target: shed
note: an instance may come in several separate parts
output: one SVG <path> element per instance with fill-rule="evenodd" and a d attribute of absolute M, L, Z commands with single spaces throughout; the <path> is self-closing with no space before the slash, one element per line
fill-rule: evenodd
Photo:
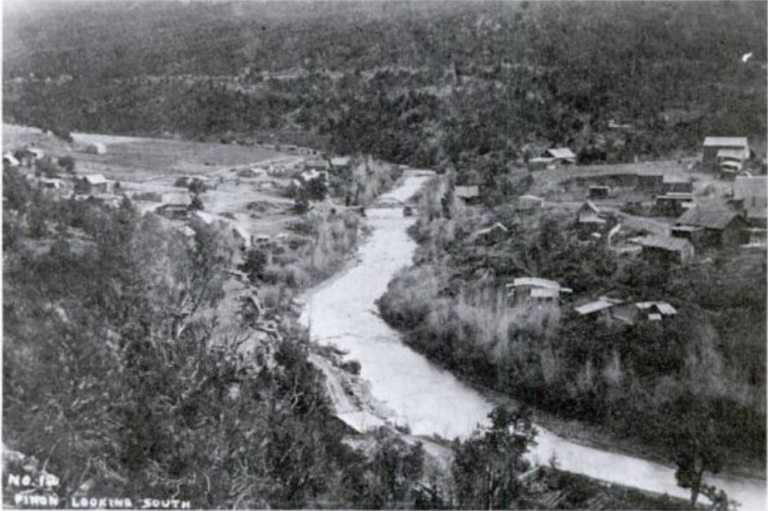
<path fill-rule="evenodd" d="M 688 240 L 664 236 L 657 236 L 653 235 L 640 238 L 637 242 L 642 248 L 641 256 L 649 262 L 665 264 L 670 263 L 686 264 L 693 259 L 695 253 L 694 247 Z"/>
<path fill-rule="evenodd" d="M 343 157 L 333 157 L 330 161 L 330 165 L 333 170 L 347 170 L 351 168 L 352 163 L 352 159 L 347 156 Z"/>
<path fill-rule="evenodd" d="M 455 197 L 461 200 L 466 204 L 470 205 L 478 203 L 480 199 L 480 195 L 479 186 L 456 186 L 454 192 Z"/>
<path fill-rule="evenodd" d="M 78 180 L 75 187 L 76 192 L 82 194 L 107 193 L 109 190 L 109 181 L 101 174 L 90 174 L 92 175 L 87 175 Z"/>
<path fill-rule="evenodd" d="M 576 163 L 576 155 L 571 149 L 567 148 L 554 148 L 548 149 L 545 153 L 545 155 L 554 159 L 557 163 L 561 163 L 572 164 Z"/>
<path fill-rule="evenodd" d="M 744 240 L 744 229 L 747 223 L 736 211 L 723 204 L 698 204 L 691 208 L 677 220 L 676 226 L 686 226 L 700 229 L 692 241 L 698 247 L 717 247 L 736 246 Z"/>

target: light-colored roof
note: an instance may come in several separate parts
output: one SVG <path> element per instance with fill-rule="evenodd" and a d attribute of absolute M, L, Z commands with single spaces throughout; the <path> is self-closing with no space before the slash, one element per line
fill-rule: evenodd
<path fill-rule="evenodd" d="M 571 289 L 562 287 L 559 283 L 547 279 L 531 277 L 524 277 L 520 278 L 515 278 L 512 283 L 507 283 L 506 288 L 529 287 L 540 288 L 556 290 L 556 291 L 570 293 Z"/>
<path fill-rule="evenodd" d="M 508 229 L 502 224 L 498 222 L 493 225 L 489 227 L 479 230 L 475 234 L 479 236 L 487 234 L 492 232 L 492 231 L 500 229 L 504 231 L 504 232 L 508 232 Z"/>
<path fill-rule="evenodd" d="M 538 157 L 534 158 L 528 159 L 529 163 L 546 163 L 544 164 L 552 163 L 557 159 L 553 157 Z"/>
<path fill-rule="evenodd" d="M 479 186 L 456 186 L 455 191 L 455 196 L 461 198 L 473 198 L 479 196 Z"/>
<path fill-rule="evenodd" d="M 8 152 L 4 154 L 3 155 L 3 159 L 8 161 L 9 164 L 13 166 L 18 166 L 20 163 L 18 159 L 14 157 L 13 153 Z"/>
<path fill-rule="evenodd" d="M 349 165 L 351 161 L 351 157 L 333 157 L 330 161 L 332 166 L 345 166 Z"/>
<path fill-rule="evenodd" d="M 583 315 L 587 315 L 595 313 L 604 310 L 606 310 L 622 302 L 621 301 L 613 300 L 609 300 L 604 298 L 600 298 L 600 299 L 583 305 L 575 308 L 574 309 L 578 314 Z"/>
<path fill-rule="evenodd" d="M 666 315 L 674 315 L 678 312 L 673 306 L 666 302 L 660 301 L 649 301 L 645 302 L 639 302 L 634 305 L 641 310 L 646 310 L 652 308 L 657 309 L 661 314 Z"/>
<path fill-rule="evenodd" d="M 670 251 L 679 252 L 692 247 L 691 243 L 686 239 L 671 237 L 650 235 L 652 236 L 646 236 L 637 240 L 637 243 L 644 247 L 658 248 Z"/>
<path fill-rule="evenodd" d="M 656 196 L 656 200 L 665 200 L 686 201 L 693 201 L 695 196 L 691 193 L 679 192 L 671 192 L 663 195 Z"/>
<path fill-rule="evenodd" d="M 682 225 L 688 225 L 713 229 L 723 229 L 733 221 L 738 215 L 735 211 L 723 205 L 709 205 L 707 206 L 699 204 L 690 209 L 686 212 L 678 219 L 677 224 Z"/>
<path fill-rule="evenodd" d="M 524 195 L 519 197 L 520 202 L 521 201 L 530 201 L 543 202 L 543 198 L 537 196 L 531 195 Z"/>
<path fill-rule="evenodd" d="M 747 137 L 706 137 L 703 143 L 704 147 L 748 147 L 748 141 Z"/>
<path fill-rule="evenodd" d="M 737 200 L 746 198 L 757 197 L 764 197 L 768 196 L 768 176 L 754 176 L 750 177 L 744 176 L 737 176 L 734 185 L 734 196 Z"/>
<path fill-rule="evenodd" d="M 553 157 L 557 159 L 575 159 L 576 155 L 568 148 L 554 148 L 552 149 L 548 149 L 547 152 L 549 154 Z"/>
<path fill-rule="evenodd" d="M 108 183 L 108 181 L 103 175 L 99 174 L 93 174 L 84 176 L 85 181 L 92 185 L 100 184 L 104 184 Z"/>

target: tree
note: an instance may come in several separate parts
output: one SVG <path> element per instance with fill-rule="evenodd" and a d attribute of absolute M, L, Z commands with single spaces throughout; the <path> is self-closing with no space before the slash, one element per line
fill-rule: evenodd
<path fill-rule="evenodd" d="M 520 494 L 520 487 L 517 481 L 517 475 L 528 469 L 530 464 L 522 457 L 535 442 L 536 430 L 531 423 L 530 414 L 525 408 L 511 412 L 503 407 L 497 407 L 488 415 L 492 425 L 481 434 L 477 432 L 469 439 L 463 442 L 457 441 L 455 450 L 456 454 L 452 468 L 452 474 L 456 490 L 457 504 L 459 508 L 508 509 Z"/>
<path fill-rule="evenodd" d="M 726 456 L 726 452 L 714 419 L 702 405 L 698 404 L 696 396 L 682 396 L 677 404 L 679 408 L 687 408 L 687 413 L 671 415 L 674 417 L 683 416 L 687 419 L 668 426 L 673 430 L 668 440 L 672 451 L 672 460 L 677 466 L 675 476 L 679 486 L 691 490 L 691 504 L 695 507 L 699 494 L 706 490 L 708 495 L 718 495 L 708 489 L 703 483 L 704 472 L 718 473 L 723 466 Z"/>
<path fill-rule="evenodd" d="M 74 174 L 76 165 L 74 158 L 70 156 L 65 156 L 58 159 L 58 163 L 60 167 L 70 174 Z"/>
<path fill-rule="evenodd" d="M 263 273 L 268 261 L 268 257 L 264 250 L 260 248 L 252 248 L 246 252 L 245 260 L 239 267 L 240 270 L 248 274 L 248 278 L 252 284 L 258 283 L 263 277 Z"/>

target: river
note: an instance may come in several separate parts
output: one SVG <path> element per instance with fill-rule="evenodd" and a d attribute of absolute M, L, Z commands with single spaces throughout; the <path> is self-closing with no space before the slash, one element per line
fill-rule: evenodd
<path fill-rule="evenodd" d="M 406 423 L 414 435 L 438 435 L 448 438 L 469 436 L 478 424 L 484 424 L 494 404 L 480 392 L 462 383 L 450 373 L 432 364 L 421 355 L 404 345 L 398 332 L 389 327 L 379 316 L 375 300 L 385 293 L 388 283 L 400 268 L 410 265 L 416 245 L 405 230 L 415 219 L 404 217 L 401 209 L 369 209 L 367 215 L 373 231 L 370 239 L 360 248 L 357 263 L 339 276 L 313 290 L 304 297 L 306 305 L 302 318 L 305 325 L 311 320 L 311 337 L 322 346 L 332 344 L 348 353 L 347 358 L 357 360 L 361 365 L 360 376 L 370 383 L 372 396 L 387 405 L 391 422 Z M 560 468 L 600 479 L 661 493 L 688 498 L 689 492 L 677 486 L 673 467 L 622 454 L 592 448 L 559 437 L 538 426 L 537 445 L 530 454 L 533 461 L 545 463 L 555 454 Z M 765 482 L 757 479 L 716 476 L 707 478 L 709 483 L 725 490 L 731 498 L 741 503 L 741 511 L 765 509 Z M 407 174 L 402 184 L 383 197 L 404 200 L 412 196 L 429 177 Z"/>

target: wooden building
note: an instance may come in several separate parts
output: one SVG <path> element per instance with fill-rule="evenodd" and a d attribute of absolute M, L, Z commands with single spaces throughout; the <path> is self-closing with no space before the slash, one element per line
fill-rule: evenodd
<path fill-rule="evenodd" d="M 650 263 L 666 265 L 671 263 L 678 264 L 686 264 L 692 260 L 695 254 L 695 250 L 693 244 L 687 240 L 679 238 L 662 236 L 650 235 L 637 240 L 637 242 L 642 248 L 641 254 L 644 259 Z"/>
<path fill-rule="evenodd" d="M 688 228 L 691 242 L 698 248 L 721 248 L 737 246 L 745 241 L 745 234 L 746 220 L 734 210 L 722 204 L 711 204 L 707 205 L 699 204 L 691 208 L 678 219 L 673 233 L 681 233 L 680 227 Z"/>

